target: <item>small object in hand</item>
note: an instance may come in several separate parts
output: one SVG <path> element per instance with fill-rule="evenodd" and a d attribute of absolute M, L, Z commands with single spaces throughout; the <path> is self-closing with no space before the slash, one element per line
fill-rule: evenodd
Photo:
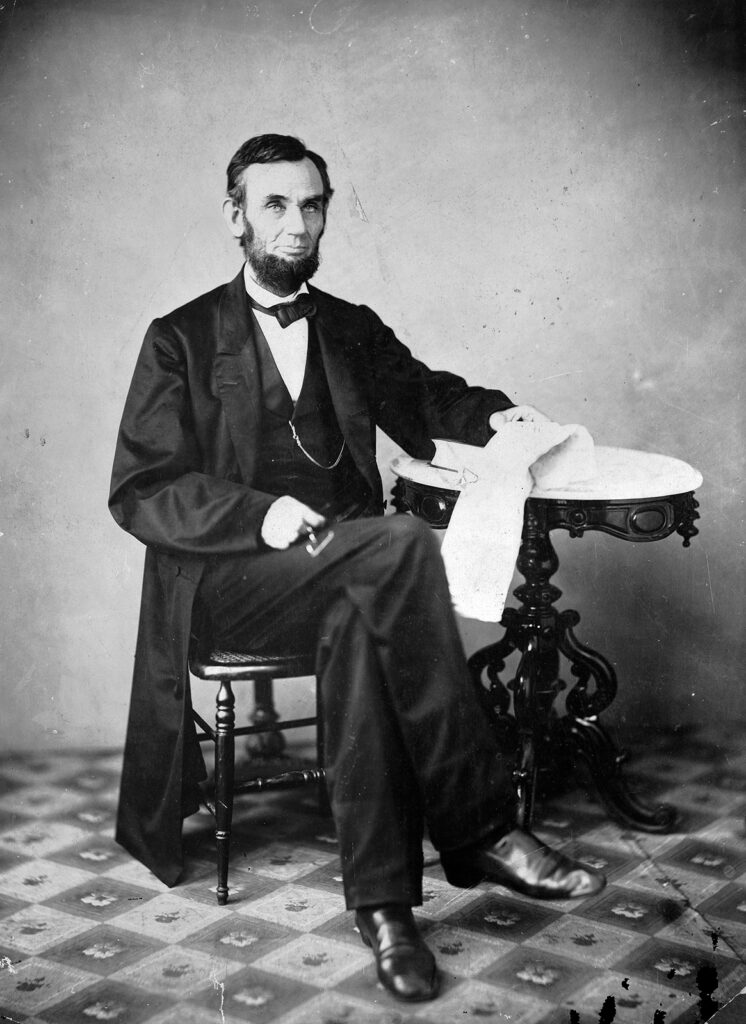
<path fill-rule="evenodd" d="M 323 537 L 319 538 L 313 530 L 309 529 L 306 535 L 307 541 L 305 546 L 307 551 L 311 557 L 317 557 L 331 541 L 334 536 L 334 532 L 330 529 Z"/>

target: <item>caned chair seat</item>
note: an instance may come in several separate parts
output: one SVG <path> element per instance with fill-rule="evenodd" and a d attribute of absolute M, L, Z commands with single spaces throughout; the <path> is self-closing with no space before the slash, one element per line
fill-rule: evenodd
<path fill-rule="evenodd" d="M 319 788 L 319 802 L 321 811 L 328 813 L 325 790 L 323 736 L 317 687 L 315 716 L 281 721 L 274 708 L 272 689 L 273 680 L 315 675 L 315 657 L 313 653 L 263 655 L 225 650 L 206 650 L 196 645 L 190 660 L 190 671 L 196 678 L 217 683 L 215 727 L 210 726 L 195 710 L 192 717 L 202 731 L 197 734 L 200 742 L 212 741 L 214 748 L 214 797 L 205 801 L 214 818 L 217 854 L 217 900 L 220 905 L 227 904 L 230 843 L 234 796 L 265 790 L 290 788 L 314 782 Z M 239 785 L 235 785 L 235 737 L 254 735 L 263 740 L 265 752 L 270 755 L 281 755 L 284 745 L 283 732 L 287 730 L 316 725 L 317 766 L 257 775 Z M 235 728 L 235 698 L 231 684 L 244 681 L 254 683 L 255 708 L 252 725 Z"/>

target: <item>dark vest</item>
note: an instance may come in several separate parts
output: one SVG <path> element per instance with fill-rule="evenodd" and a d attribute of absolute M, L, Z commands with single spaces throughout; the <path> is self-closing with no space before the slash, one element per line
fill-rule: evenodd
<path fill-rule="evenodd" d="M 254 316 L 256 354 L 261 376 L 263 400 L 261 437 L 254 486 L 267 493 L 279 495 L 289 494 L 318 511 L 331 517 L 344 513 L 354 505 L 359 515 L 371 501 L 370 488 L 354 462 L 345 443 L 335 414 L 313 321 L 309 319 L 308 354 L 302 387 L 295 407 L 262 332 Z M 294 438 L 289 420 L 293 426 L 304 453 Z"/>

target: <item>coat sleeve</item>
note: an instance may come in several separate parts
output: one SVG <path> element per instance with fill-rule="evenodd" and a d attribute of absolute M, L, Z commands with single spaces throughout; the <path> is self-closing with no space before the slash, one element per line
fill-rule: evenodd
<path fill-rule="evenodd" d="M 378 425 L 394 440 L 408 451 L 407 438 L 416 436 L 424 430 L 428 438 L 444 438 L 484 446 L 494 433 L 488 423 L 491 413 L 513 407 L 515 403 L 500 390 L 468 385 L 464 379 L 450 372 L 432 370 L 414 357 L 410 351 L 368 307 L 362 307 L 369 319 L 372 341 L 369 350 Z M 410 452 L 421 457 L 420 452 Z"/>
<path fill-rule="evenodd" d="M 222 555 L 251 551 L 261 546 L 260 531 L 263 518 L 275 497 L 231 480 L 204 472 L 204 459 L 194 423 L 186 355 L 177 333 L 164 321 L 155 320 L 148 331 L 133 376 L 120 427 L 113 466 L 109 507 L 118 524 L 150 547 L 174 553 L 199 556 Z"/>

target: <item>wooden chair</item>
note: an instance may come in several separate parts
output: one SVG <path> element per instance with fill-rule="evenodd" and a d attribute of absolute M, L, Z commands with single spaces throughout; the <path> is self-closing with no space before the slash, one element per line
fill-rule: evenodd
<path fill-rule="evenodd" d="M 320 810 L 329 814 L 325 790 L 323 733 L 318 688 L 316 692 L 316 716 L 280 722 L 272 700 L 272 680 L 315 674 L 314 655 L 257 655 L 219 650 L 200 651 L 197 646 L 190 657 L 190 671 L 196 678 L 217 683 L 215 726 L 214 730 L 195 710 L 192 717 L 203 732 L 197 734 L 200 742 L 212 741 L 214 745 L 214 796 L 204 802 L 214 817 L 217 854 L 217 900 L 219 905 L 227 904 L 230 843 L 234 796 L 266 790 L 290 788 L 310 783 L 318 784 Z M 262 755 L 279 756 L 284 748 L 284 730 L 316 725 L 317 767 L 284 771 L 270 775 L 259 775 L 239 785 L 234 785 L 236 737 L 253 735 L 262 738 Z M 254 682 L 255 708 L 252 725 L 236 728 L 233 682 Z"/>

